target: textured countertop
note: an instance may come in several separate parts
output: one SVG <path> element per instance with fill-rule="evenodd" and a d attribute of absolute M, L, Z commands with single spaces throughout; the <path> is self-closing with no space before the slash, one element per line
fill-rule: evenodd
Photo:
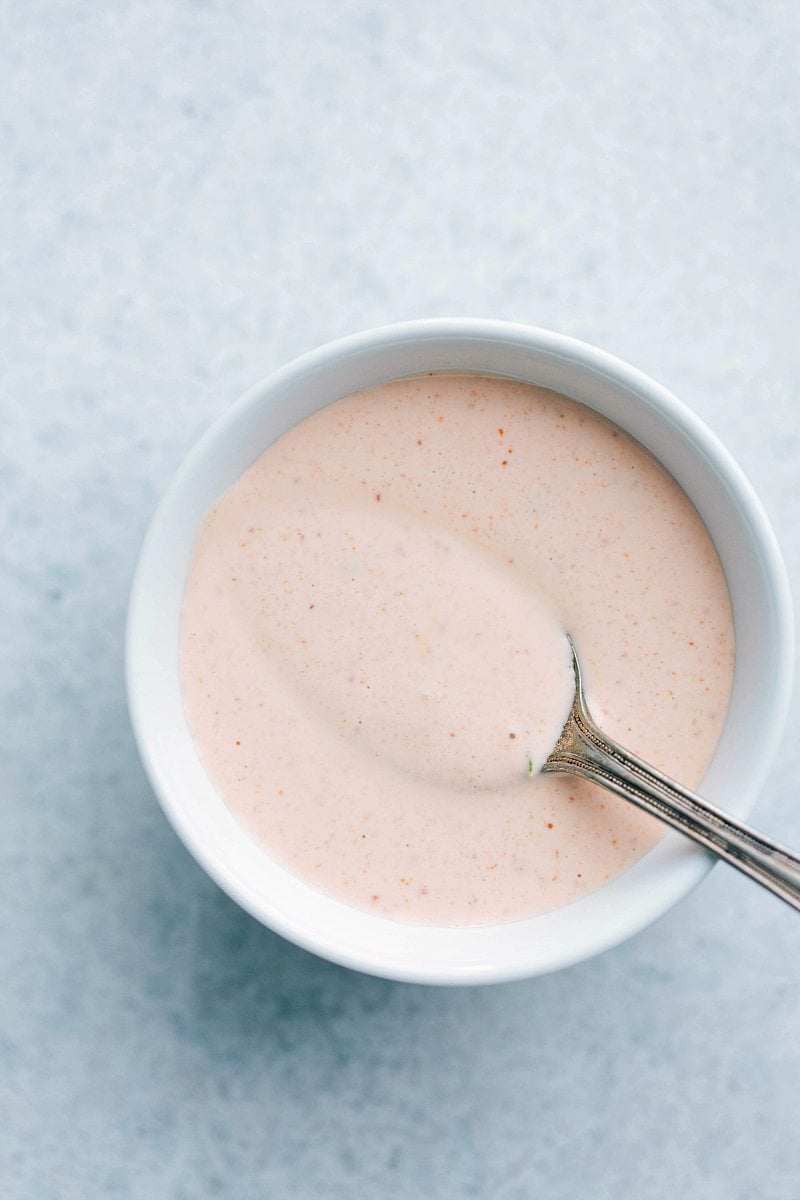
<path fill-rule="evenodd" d="M 345 332 L 415 315 L 491 315 L 554 327 L 616 352 L 671 387 L 720 433 L 761 494 L 783 547 L 796 599 L 800 590 L 800 449 L 798 7 L 790 0 L 761 3 L 500 0 L 496 3 L 267 0 L 88 3 L 9 3 L 0 50 L 4 88 L 3 383 L 0 434 L 0 669 L 2 961 L 0 992 L 0 1171 L 6 1200 L 329 1198 L 543 1200 L 798 1200 L 800 1196 L 800 924 L 796 915 L 723 866 L 670 915 L 623 947 L 553 977 L 485 989 L 441 990 L 392 984 L 339 969 L 296 949 L 243 915 L 190 859 L 162 816 L 142 773 L 127 722 L 122 673 L 123 617 L 135 555 L 159 494 L 196 436 L 246 387 L 298 353 Z M 796 703 L 755 819 L 789 844 L 800 845 L 800 714 Z"/>

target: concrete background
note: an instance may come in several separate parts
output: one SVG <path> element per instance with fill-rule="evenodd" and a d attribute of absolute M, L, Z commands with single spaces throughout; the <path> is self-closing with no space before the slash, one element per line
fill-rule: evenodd
<path fill-rule="evenodd" d="M 634 362 L 682 396 L 720 433 L 762 495 L 784 549 L 796 598 L 800 587 L 800 376 L 797 221 L 800 201 L 797 47 L 800 13 L 794 1 L 632 0 L 360 3 L 15 0 L 6 5 L 3 37 L 3 385 L 0 430 L 0 653 L 2 980 L 0 987 L 0 1157 L 7 1200 L 332 1198 L 544 1200 L 798 1200 L 800 1196 L 800 926 L 796 915 L 724 867 L 665 919 L 621 949 L 553 977 L 483 990 L 429 990 L 361 977 L 298 951 L 242 914 L 192 862 L 164 821 L 140 769 L 126 716 L 121 661 L 125 602 L 137 549 L 159 494 L 196 436 L 246 387 L 296 354 L 345 332 L 418 315 L 490 315 L 541 324 L 587 339 Z M 756 815 L 761 827 L 800 846 L 800 712 L 797 705 Z"/>

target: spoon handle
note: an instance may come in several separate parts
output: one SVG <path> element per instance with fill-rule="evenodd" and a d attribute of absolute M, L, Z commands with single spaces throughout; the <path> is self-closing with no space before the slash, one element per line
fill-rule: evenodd
<path fill-rule="evenodd" d="M 543 766 L 544 772 L 566 772 L 584 777 L 614 792 L 687 835 L 728 862 L 800 911 L 800 859 L 783 847 L 716 808 L 619 745 L 600 730 L 587 710 L 578 678 L 576 697 L 569 718 L 555 747 Z"/>

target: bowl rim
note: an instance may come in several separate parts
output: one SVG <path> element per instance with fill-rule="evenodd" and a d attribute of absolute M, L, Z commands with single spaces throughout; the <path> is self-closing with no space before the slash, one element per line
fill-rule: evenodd
<path fill-rule="evenodd" d="M 175 803 L 155 746 L 140 683 L 139 665 L 146 642 L 145 599 L 151 550 L 161 534 L 167 511 L 210 450 L 253 409 L 269 403 L 270 396 L 297 379 L 342 359 L 406 343 L 465 338 L 511 343 L 566 359 L 647 400 L 662 418 L 678 428 L 711 463 L 746 516 L 760 550 L 773 604 L 773 620 L 782 651 L 777 660 L 770 700 L 772 715 L 768 737 L 760 747 L 761 767 L 753 792 L 761 785 L 778 746 L 791 699 L 794 663 L 794 622 L 789 581 L 778 543 L 758 496 L 739 465 L 715 435 L 687 405 L 648 375 L 613 355 L 583 341 L 544 328 L 500 320 L 469 317 L 423 318 L 385 325 L 336 339 L 297 357 L 248 389 L 213 422 L 181 462 L 151 519 L 139 555 L 130 592 L 125 637 L 125 676 L 130 718 L 142 763 L 161 807 L 184 845 L 215 882 L 236 902 L 259 921 L 301 947 L 341 965 L 386 978 L 415 983 L 460 985 L 511 981 L 561 969 L 617 945 L 656 920 L 693 889 L 706 876 L 716 860 L 709 854 L 696 850 L 675 874 L 673 884 L 641 903 L 612 929 L 595 935 L 589 948 L 559 947 L 531 962 L 422 965 L 360 951 L 327 935 L 313 934 L 284 910 L 268 906 L 220 860 Z"/>

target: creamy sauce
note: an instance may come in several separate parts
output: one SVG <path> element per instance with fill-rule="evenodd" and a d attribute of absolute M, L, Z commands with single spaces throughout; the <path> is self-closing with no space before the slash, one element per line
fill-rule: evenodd
<path fill-rule="evenodd" d="M 733 669 L 733 624 L 724 577 L 709 535 L 684 493 L 641 446 L 589 410 L 556 394 L 511 381 L 463 376 L 430 376 L 386 384 L 324 408 L 277 440 L 212 509 L 202 526 L 186 590 L 182 630 L 182 673 L 187 716 L 204 764 L 225 802 L 267 852 L 316 886 L 364 909 L 403 920 L 455 924 L 506 921 L 566 904 L 622 872 L 658 839 L 662 827 L 628 805 L 580 780 L 537 775 L 567 716 L 574 686 L 565 628 L 578 645 L 593 711 L 608 733 L 690 786 L 697 786 L 714 751 L 727 708 Z"/>

